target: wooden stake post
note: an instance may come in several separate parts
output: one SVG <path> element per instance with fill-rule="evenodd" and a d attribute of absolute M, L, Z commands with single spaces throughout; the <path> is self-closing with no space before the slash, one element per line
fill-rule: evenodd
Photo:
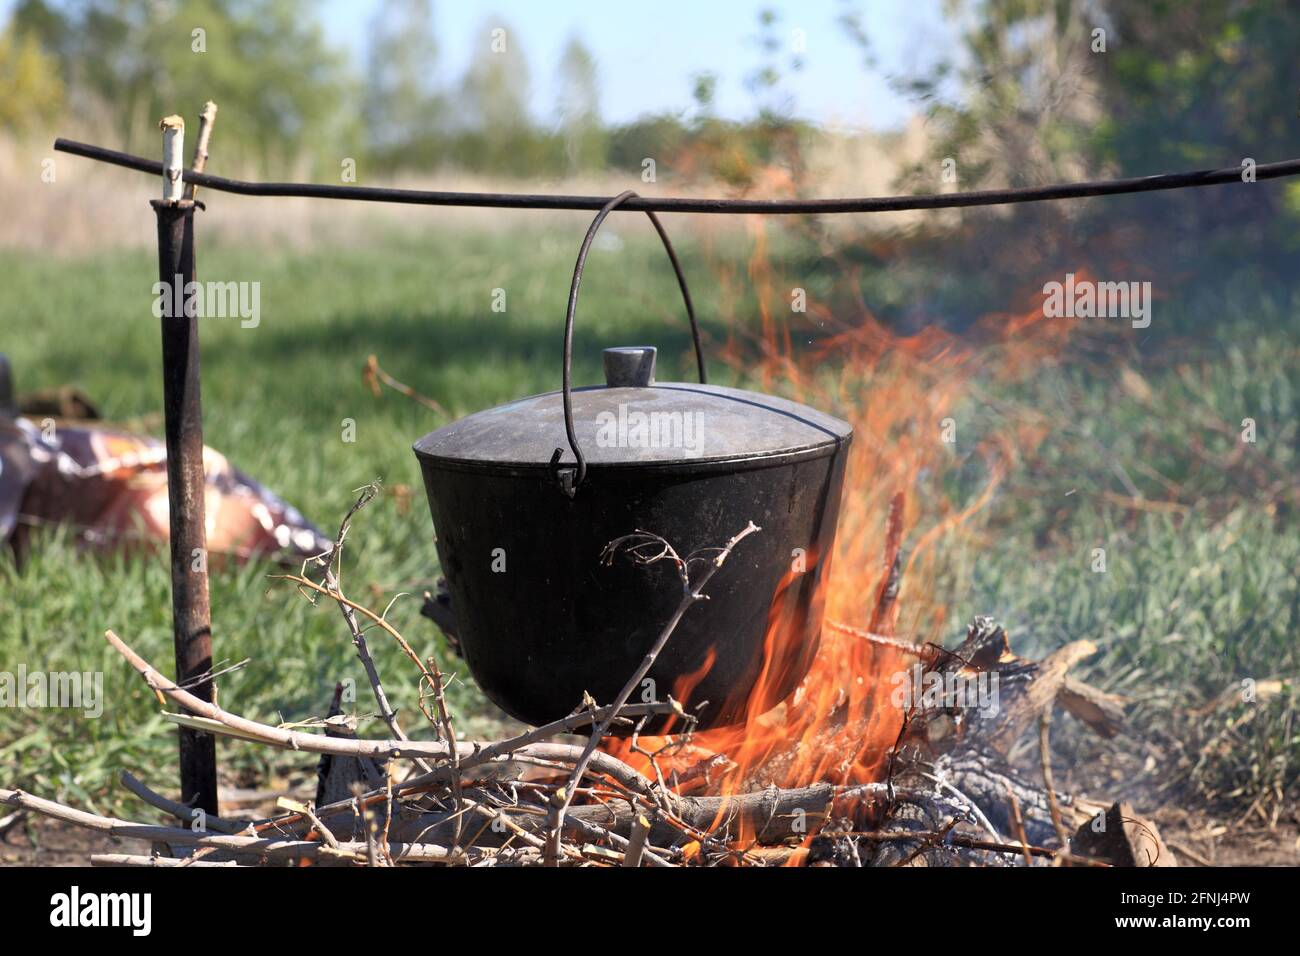
<path fill-rule="evenodd" d="M 165 313 L 161 319 L 165 429 L 167 452 L 173 627 L 177 682 L 205 701 L 213 701 L 210 607 L 207 568 L 205 488 L 201 402 L 198 323 L 185 291 L 195 279 L 194 228 L 195 202 L 184 197 L 182 180 L 184 124 L 180 116 L 169 116 L 160 123 L 164 138 L 164 199 L 151 201 L 157 217 L 160 280 L 170 291 L 169 304 L 183 303 L 181 315 Z M 179 728 L 181 802 L 214 816 L 218 814 L 215 738 L 186 728 Z"/>

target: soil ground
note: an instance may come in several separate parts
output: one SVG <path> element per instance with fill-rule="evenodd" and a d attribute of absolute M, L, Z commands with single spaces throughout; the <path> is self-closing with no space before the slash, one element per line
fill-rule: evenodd
<path fill-rule="evenodd" d="M 1152 815 L 1162 836 L 1176 855 L 1180 866 L 1202 866 L 1207 862 L 1216 866 L 1300 866 L 1300 827 L 1294 822 L 1279 821 L 1273 830 L 1263 824 L 1240 824 L 1177 808 L 1165 808 Z M 148 855 L 150 845 L 145 841 L 119 839 L 57 821 L 29 817 L 13 825 L 0 839 L 0 866 L 88 866 L 91 854 L 112 853 Z"/>

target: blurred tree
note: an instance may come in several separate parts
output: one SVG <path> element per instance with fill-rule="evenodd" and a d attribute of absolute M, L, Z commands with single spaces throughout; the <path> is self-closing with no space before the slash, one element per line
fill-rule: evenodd
<path fill-rule="evenodd" d="M 557 110 L 567 166 L 570 170 L 601 167 L 606 161 L 606 140 L 599 114 L 597 75 L 595 59 L 591 52 L 576 35 L 567 41 L 559 62 L 559 98 Z"/>
<path fill-rule="evenodd" d="M 800 72 L 803 66 L 803 55 L 801 49 L 780 34 L 780 14 L 772 8 L 762 8 L 758 14 L 759 31 L 754 41 L 760 51 L 761 59 L 760 65 L 748 75 L 745 82 L 758 107 L 760 119 L 769 121 L 793 118 L 795 110 L 795 97 L 782 85 L 786 72 Z"/>
<path fill-rule="evenodd" d="M 45 51 L 55 56 L 62 62 L 67 56 L 70 49 L 69 17 L 45 0 L 19 0 L 12 10 L 10 24 L 18 35 L 31 35 L 38 39 Z"/>
<path fill-rule="evenodd" d="M 15 10 L 14 23 L 39 37 L 45 50 L 59 59 L 62 80 L 74 91 L 71 106 L 82 120 L 109 121 L 130 150 L 154 144 L 156 120 L 169 111 L 193 115 L 207 98 L 221 105 L 220 148 L 224 156 L 249 160 L 265 168 L 285 167 L 306 151 L 316 155 L 339 154 L 352 131 L 354 88 L 342 53 L 329 47 L 305 0 L 184 0 L 163 4 L 142 0 L 25 0 Z"/>
<path fill-rule="evenodd" d="M 528 65 L 515 30 L 496 19 L 487 19 L 474 33 L 472 43 L 475 51 L 460 84 L 460 94 L 453 123 L 468 132 L 460 138 L 458 160 L 472 168 L 488 168 L 520 173 L 533 173 L 547 166 L 546 144 L 535 135 L 528 108 L 530 75 Z"/>
<path fill-rule="evenodd" d="M 899 84 L 929 109 L 932 153 L 905 180 L 920 192 L 937 190 L 942 159 L 953 159 L 961 189 L 1239 165 L 1248 157 L 1261 163 L 1300 155 L 1300 119 L 1296 118 L 1300 68 L 1293 53 L 1300 40 L 1300 6 L 1290 0 L 1204 0 L 1195 4 L 1161 0 L 946 0 L 945 13 L 961 30 L 962 44 L 924 73 Z M 1006 212 L 1004 241 L 986 244 L 1021 266 L 1055 250 L 1062 255 L 1097 254 L 1108 245 L 1114 262 L 1129 262 L 1218 284 L 1233 270 L 1268 268 L 1287 275 L 1300 245 L 1300 187 L 1288 185 L 1139 195 L 1096 204 L 1031 204 Z M 962 219 L 997 230 L 992 220 L 972 211 Z"/>
<path fill-rule="evenodd" d="M 692 98 L 696 105 L 697 115 L 702 118 L 713 116 L 718 82 L 718 75 L 711 71 L 700 71 L 691 76 L 692 90 Z"/>
<path fill-rule="evenodd" d="M 1155 0 L 1146 4 L 1108 2 L 1111 43 L 1099 76 L 1103 110 L 1085 142 L 1096 160 L 1129 175 L 1172 169 L 1240 165 L 1247 157 L 1261 163 L 1300 156 L 1300 67 L 1295 54 L 1300 41 L 1300 6 L 1291 0 L 1255 0 L 1251 3 L 1207 0 L 1191 5 Z M 1188 193 L 1158 207 L 1150 197 L 1139 197 L 1129 205 L 1147 216 L 1159 207 L 1170 209 L 1169 223 L 1186 245 L 1208 248 L 1210 242 L 1218 243 L 1222 252 L 1237 258 L 1271 259 L 1288 275 L 1300 245 L 1296 201 L 1300 188 L 1290 180 L 1284 185 L 1222 190 L 1212 197 Z M 1236 225 L 1247 221 L 1254 227 L 1244 232 Z"/>
<path fill-rule="evenodd" d="M 608 162 L 612 167 L 641 174 L 644 169 L 644 160 L 653 159 L 658 164 L 663 164 L 684 152 L 689 132 L 679 117 L 668 115 L 654 115 L 641 117 L 629 123 L 619 125 L 609 129 Z M 656 170 L 656 176 L 668 175 L 671 169 Z"/>
<path fill-rule="evenodd" d="M 1193 166 L 1237 164 L 1244 148 L 1255 152 L 1259 161 L 1295 153 L 1300 144 L 1296 99 L 1300 75 L 1293 51 L 1300 38 L 1300 7 L 1289 0 L 1204 0 L 1195 4 L 1155 0 L 945 0 L 949 19 L 962 25 L 962 45 L 923 75 L 905 78 L 899 85 L 928 107 L 941 151 L 963 154 L 964 179 L 1027 182 L 1105 167 L 1129 175 Z"/>
<path fill-rule="evenodd" d="M 396 0 L 378 7 L 371 21 L 364 105 L 364 122 L 371 149 L 390 161 L 400 154 L 417 161 L 428 154 L 437 136 L 447 103 L 435 88 L 434 75 L 438 52 L 430 0 Z"/>
<path fill-rule="evenodd" d="M 696 109 L 685 146 L 672 161 L 673 168 L 687 175 L 707 175 L 744 190 L 763 182 L 766 189 L 779 188 L 787 192 L 796 191 L 804 173 L 803 142 L 812 128 L 795 118 L 795 98 L 785 85 L 788 74 L 803 69 L 802 35 L 794 32 L 781 36 L 779 13 L 764 6 L 757 13 L 758 32 L 752 41 L 760 53 L 760 63 L 744 80 L 753 99 L 757 116 L 744 123 L 719 118 L 715 106 L 719 77 L 714 72 L 700 72 L 691 77 Z"/>
<path fill-rule="evenodd" d="M 934 136 L 933 155 L 910 172 L 913 185 L 924 192 L 935 189 L 940 159 L 955 159 L 960 182 L 969 187 L 979 182 L 1027 186 L 1085 175 L 1090 164 L 1081 151 L 1083 130 L 1097 119 L 1098 90 L 1090 43 L 1093 3 L 1070 0 L 945 0 L 945 13 L 959 27 L 961 43 L 924 74 L 897 79 L 896 86 L 927 107 Z"/>
<path fill-rule="evenodd" d="M 1300 70 L 1295 54 L 1300 38 L 1300 6 L 1290 0 L 1200 0 L 1196 5 L 1157 0 L 1142 4 L 1112 2 L 1104 4 L 1110 27 L 1110 49 L 1098 74 L 1105 109 L 1090 141 L 1098 156 L 1129 170 L 1140 166 L 1217 165 L 1236 164 L 1247 154 L 1262 162 L 1300 153 L 1300 119 L 1297 114 Z"/>
<path fill-rule="evenodd" d="M 528 103 L 530 77 L 527 63 L 514 30 L 503 24 L 489 19 L 474 34 L 474 55 L 461 82 L 462 121 L 489 131 L 501 132 L 513 127 L 527 126 L 529 122 Z"/>
<path fill-rule="evenodd" d="M 12 22 L 0 34 L 0 129 L 20 134 L 45 127 L 57 116 L 63 105 L 64 87 L 59 77 L 57 60 L 43 50 L 40 41 L 29 32 L 20 33 Z"/>

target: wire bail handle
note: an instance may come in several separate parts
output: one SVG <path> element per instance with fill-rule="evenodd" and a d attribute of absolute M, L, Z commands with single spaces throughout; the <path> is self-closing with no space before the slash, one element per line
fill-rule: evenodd
<path fill-rule="evenodd" d="M 588 228 L 576 259 L 567 306 L 563 352 L 563 371 L 562 386 L 565 427 L 569 447 L 575 457 L 575 466 L 571 469 L 560 462 L 564 449 L 557 447 L 552 455 L 550 466 L 562 491 L 571 499 L 585 479 L 587 468 L 586 461 L 578 445 L 573 418 L 571 372 L 573 331 L 580 285 L 587 256 L 599 228 L 608 215 L 625 201 L 638 195 L 635 191 L 627 190 L 610 200 L 599 210 Z M 664 227 L 655 212 L 647 210 L 646 214 L 658 233 L 675 273 L 689 319 L 697 362 L 700 384 L 707 384 L 706 370 L 699 329 L 694 308 L 682 267 Z"/>

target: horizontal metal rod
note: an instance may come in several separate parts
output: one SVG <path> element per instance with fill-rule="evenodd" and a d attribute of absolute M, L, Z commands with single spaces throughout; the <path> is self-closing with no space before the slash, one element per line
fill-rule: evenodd
<path fill-rule="evenodd" d="M 1054 185 L 943 194 L 865 198 L 777 200 L 639 197 L 628 199 L 618 208 L 628 211 L 674 213 L 745 214 L 801 214 L 881 212 L 983 206 L 1146 192 L 1242 182 L 1243 166 L 1226 168 Z M 249 182 L 185 170 L 183 181 L 214 190 L 244 195 L 312 198 L 431 205 L 502 208 L 600 210 L 611 197 L 560 195 L 456 192 L 361 186 Z M 93 145 L 58 138 L 54 150 L 161 176 L 162 163 Z M 1272 163 L 1255 165 L 1254 174 L 1256 181 L 1300 175 L 1300 158 Z"/>

